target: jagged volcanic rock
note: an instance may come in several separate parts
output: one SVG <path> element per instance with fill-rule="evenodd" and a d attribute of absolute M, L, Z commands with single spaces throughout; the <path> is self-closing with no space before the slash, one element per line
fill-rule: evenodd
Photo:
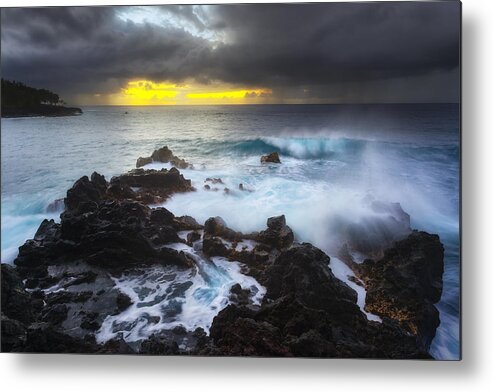
<path fill-rule="evenodd" d="M 153 162 L 170 163 L 174 166 L 180 169 L 185 169 L 193 166 L 184 160 L 174 155 L 172 151 L 166 146 L 161 148 L 154 151 L 150 157 L 139 157 L 136 163 L 136 167 L 139 168 Z"/>
<path fill-rule="evenodd" d="M 46 220 L 42 222 L 33 240 L 29 240 L 19 248 L 19 254 L 15 262 L 21 275 L 30 278 L 47 277 L 47 266 L 78 261 L 82 261 L 99 267 L 119 269 L 134 265 L 153 263 L 159 263 L 190 266 L 190 261 L 174 252 L 165 251 L 159 248 L 164 244 L 181 241 L 176 232 L 186 225 L 197 227 L 196 221 L 184 217 L 175 219 L 174 214 L 163 208 L 152 210 L 143 203 L 136 200 L 115 198 L 103 176 L 93 172 L 90 179 L 82 176 L 68 192 L 65 200 L 66 210 L 61 214 L 61 224 Z M 127 187 L 138 186 L 165 198 L 175 192 L 183 192 L 193 189 L 189 180 L 185 180 L 176 168 L 170 170 L 152 171 L 137 170 L 118 177 L 111 181 Z"/>
<path fill-rule="evenodd" d="M 364 283 L 367 291 L 365 307 L 368 311 L 397 321 L 403 329 L 416 336 L 419 344 L 424 350 L 428 350 L 436 330 L 440 323 L 438 311 L 433 304 L 440 300 L 443 286 L 442 278 L 444 267 L 444 251 L 438 236 L 422 232 L 413 232 L 406 239 L 396 242 L 393 247 L 385 251 L 383 258 L 377 261 L 367 260 L 361 264 L 356 264 L 353 268 Z"/>
<path fill-rule="evenodd" d="M 274 217 L 269 218 L 267 222 L 267 229 L 259 233 L 257 239 L 258 241 L 269 245 L 275 248 L 280 249 L 287 248 L 293 244 L 294 238 L 294 234 L 290 227 L 286 225 L 285 215 Z"/>
<path fill-rule="evenodd" d="M 335 278 L 329 267 L 330 259 L 323 252 L 309 244 L 300 244 L 281 252 L 263 273 L 267 292 L 260 310 L 246 306 L 230 305 L 218 314 L 214 320 L 210 333 L 212 343 L 200 352 L 223 355 L 351 357 L 404 358 L 429 358 L 428 354 L 417 345 L 414 337 L 403 332 L 397 325 L 387 322 L 381 324 L 367 320 L 356 304 L 356 293 L 342 282 Z"/>
<path fill-rule="evenodd" d="M 261 163 L 281 163 L 280 158 L 278 152 L 273 152 L 269 154 L 264 156 L 261 156 Z"/>
<path fill-rule="evenodd" d="M 233 240 L 237 240 L 242 238 L 243 234 L 239 232 L 236 232 L 228 227 L 225 221 L 220 217 L 213 217 L 215 218 L 210 218 L 205 222 L 204 227 L 204 237 L 217 236 L 222 237 L 226 239 Z"/>
<path fill-rule="evenodd" d="M 110 186 L 114 188 L 113 194 L 120 193 L 141 202 L 147 204 L 163 202 L 171 195 L 175 193 L 194 191 L 190 181 L 184 178 L 177 169 L 173 167 L 169 170 L 165 169 L 155 170 L 134 169 L 129 172 L 111 179 Z M 132 191 L 135 195 L 132 198 Z"/>

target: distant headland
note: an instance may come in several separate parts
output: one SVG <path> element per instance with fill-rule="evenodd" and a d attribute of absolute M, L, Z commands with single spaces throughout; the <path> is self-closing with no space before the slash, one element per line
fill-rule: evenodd
<path fill-rule="evenodd" d="M 1 81 L 1 117 L 5 118 L 20 117 L 26 117 L 43 116 L 52 117 L 81 115 L 83 111 L 79 108 L 64 106 L 65 102 L 55 93 L 45 89 L 37 89 L 16 81 L 10 81 L 3 79 Z"/>

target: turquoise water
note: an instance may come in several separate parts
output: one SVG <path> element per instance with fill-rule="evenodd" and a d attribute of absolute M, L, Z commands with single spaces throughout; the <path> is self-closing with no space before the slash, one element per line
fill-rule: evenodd
<path fill-rule="evenodd" d="M 1 119 L 1 157 L 2 189 L 1 262 L 12 262 L 20 245 L 33 234 L 44 217 L 57 217 L 58 213 L 46 213 L 49 202 L 64 196 L 67 189 L 80 177 L 97 171 L 108 178 L 133 168 L 137 157 L 149 155 L 155 148 L 167 145 L 179 156 L 194 164 L 196 170 L 184 170 L 185 176 L 191 179 L 198 192 L 175 196 L 165 204 L 173 213 L 192 215 L 200 221 L 220 214 L 233 229 L 248 231 L 262 229 L 268 216 L 284 213 L 298 240 L 312 242 L 330 255 L 335 255 L 344 235 L 343 228 L 352 223 L 371 226 L 374 214 L 365 202 L 369 196 L 378 200 L 401 203 L 404 210 L 410 214 L 412 227 L 439 234 L 446 250 L 445 288 L 439 307 L 442 322 L 432 346 L 432 354 L 438 358 L 455 359 L 459 354 L 459 105 L 336 105 L 177 107 L 86 107 L 80 117 Z M 221 191 L 208 193 L 202 189 L 204 178 L 221 177 L 233 192 L 228 196 Z M 282 166 L 260 166 L 260 154 L 280 150 Z M 236 189 L 240 183 L 253 192 L 241 192 Z"/>

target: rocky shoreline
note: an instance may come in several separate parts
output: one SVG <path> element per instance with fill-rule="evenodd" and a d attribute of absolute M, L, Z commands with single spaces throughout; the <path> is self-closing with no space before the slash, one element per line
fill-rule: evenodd
<path fill-rule="evenodd" d="M 108 180 L 98 173 L 79 179 L 67 192 L 59 224 L 51 220 L 43 221 L 34 237 L 21 246 L 13 267 L 2 263 L 2 351 L 16 352 L 107 353 L 165 355 L 203 355 L 303 357 L 432 359 L 428 351 L 440 321 L 435 305 L 442 294 L 443 248 L 437 235 L 409 230 L 403 238 L 381 245 L 382 252 L 368 252 L 374 257 L 362 261 L 346 260 L 359 284 L 363 285 L 367 292 L 365 310 L 381 317 L 382 322 L 370 321 L 357 305 L 357 293 L 333 274 L 330 257 L 310 243 L 298 243 L 284 216 L 270 217 L 261 232 L 241 233 L 230 229 L 221 217 L 211 217 L 202 226 L 191 216 L 175 216 L 165 208 L 152 206 L 162 203 L 175 193 L 196 191 L 190 180 L 186 179 L 177 168 L 191 167 L 189 163 L 173 155 L 166 146 L 146 158 L 139 158 L 136 169 Z M 119 289 L 116 282 L 129 274 L 144 277 L 149 269 L 157 267 L 194 275 L 204 261 L 213 264 L 218 257 L 229 263 L 240 263 L 244 275 L 252 278 L 266 290 L 262 293 L 236 283 L 231 285 L 228 302 L 215 316 L 208 331 L 202 328 L 188 329 L 179 324 L 169 330 L 161 329 L 138 341 L 126 342 L 121 333 L 106 341 L 97 340 L 97 332 L 107 327 L 118 331 L 136 327 L 135 323 L 126 325 L 108 324 L 108 320 L 122 314 L 135 305 L 132 298 Z M 149 315 L 140 321 L 145 325 L 156 325 L 173 319 L 173 315 Z M 172 169 L 148 170 L 139 167 L 154 161 L 172 163 Z M 186 291 L 191 286 L 168 275 L 176 290 Z M 410 223 L 402 213 L 403 226 Z"/>

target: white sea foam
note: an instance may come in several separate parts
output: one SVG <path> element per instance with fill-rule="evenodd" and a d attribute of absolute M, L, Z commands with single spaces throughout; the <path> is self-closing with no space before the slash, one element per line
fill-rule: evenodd
<path fill-rule="evenodd" d="M 229 296 L 231 287 L 237 283 L 244 289 L 248 289 L 252 292 L 251 303 L 259 306 L 266 290 L 253 278 L 241 272 L 241 264 L 219 257 L 214 257 L 210 260 L 203 259 L 193 248 L 181 243 L 167 245 L 169 248 L 185 252 L 195 260 L 196 268 L 189 270 L 180 270 L 175 267 L 158 266 L 135 272 L 113 279 L 117 289 L 129 296 L 134 303 L 123 312 L 106 318 L 97 334 L 97 342 L 103 342 L 120 335 L 128 342 L 135 342 L 163 330 L 169 330 L 180 325 L 190 331 L 200 327 L 208 333 L 214 317 L 230 303 Z"/>
<path fill-rule="evenodd" d="M 2 234 L 2 239 L 1 262 L 11 264 L 18 255 L 18 249 L 20 245 L 27 240 L 33 238 L 41 222 L 45 219 L 53 219 L 59 223 L 59 213 L 43 213 L 18 216 L 20 215 L 11 215 L 6 211 L 4 215 L 2 212 L 1 226 Z"/>
<path fill-rule="evenodd" d="M 331 256 L 330 267 L 332 271 L 337 278 L 345 283 L 354 290 L 356 291 L 357 295 L 357 304 L 369 320 L 373 321 L 382 322 L 382 320 L 379 316 L 372 313 L 366 311 L 365 309 L 366 291 L 362 285 L 359 285 L 353 281 L 349 279 L 351 277 L 357 279 L 354 274 L 352 270 L 342 261 L 336 257 Z"/>
<path fill-rule="evenodd" d="M 164 247 L 169 248 L 175 250 L 179 252 L 183 251 L 187 252 L 191 252 L 192 250 L 189 246 L 183 243 L 179 242 L 178 243 L 174 243 L 168 244 Z"/>
<path fill-rule="evenodd" d="M 198 190 L 192 193 L 176 194 L 163 205 L 176 215 L 190 215 L 196 218 L 200 223 L 204 223 L 210 216 L 221 216 L 231 228 L 244 232 L 249 232 L 264 229 L 268 217 L 284 214 L 288 223 L 294 230 L 299 240 L 311 242 L 325 250 L 335 254 L 344 241 L 345 228 L 358 225 L 363 230 L 373 231 L 376 224 L 386 225 L 392 222 L 387 220 L 391 217 L 388 212 L 376 212 L 365 202 L 366 192 L 360 189 L 352 189 L 318 180 L 305 182 L 274 171 L 269 175 L 254 175 L 217 171 L 194 171 L 193 183 Z M 201 185 L 207 177 L 222 177 L 225 186 L 232 191 L 228 194 L 204 190 Z M 237 189 L 240 183 L 253 192 L 247 192 Z M 393 229 L 389 225 L 388 232 Z"/>
<path fill-rule="evenodd" d="M 354 144 L 354 138 L 353 140 L 340 137 L 334 137 L 330 138 L 324 137 L 313 137 L 313 135 L 306 137 L 295 136 L 289 137 L 265 137 L 261 139 L 267 143 L 278 148 L 281 152 L 284 152 L 298 158 L 328 158 L 335 153 L 344 151 L 352 141 Z"/>
<path fill-rule="evenodd" d="M 153 162 L 150 163 L 143 166 L 141 167 L 147 170 L 153 169 L 157 170 L 166 169 L 170 169 L 173 167 L 171 163 Z"/>
<path fill-rule="evenodd" d="M 192 232 L 194 230 L 183 230 L 185 231 L 181 231 L 177 233 L 179 237 L 180 238 L 186 241 L 187 239 L 188 234 Z"/>

